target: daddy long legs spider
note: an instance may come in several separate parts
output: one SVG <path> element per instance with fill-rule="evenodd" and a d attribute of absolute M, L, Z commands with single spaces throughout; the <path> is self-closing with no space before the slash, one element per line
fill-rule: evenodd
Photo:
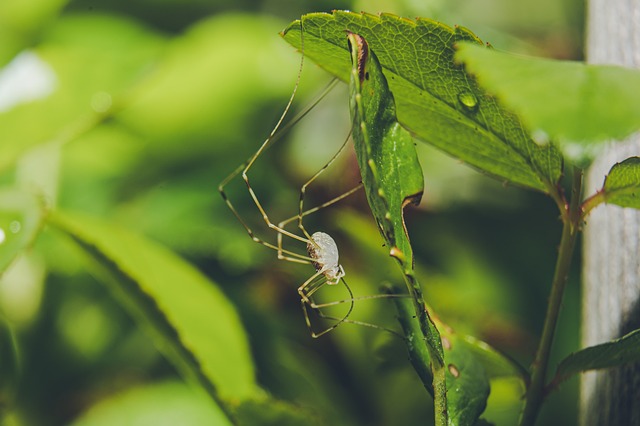
<path fill-rule="evenodd" d="M 405 297 L 385 294 L 373 295 L 355 298 L 351 289 L 344 278 L 345 272 L 339 261 L 338 247 L 333 238 L 325 232 L 317 232 L 310 234 L 305 228 L 303 219 L 307 216 L 342 200 L 353 194 L 363 187 L 362 182 L 342 194 L 331 199 L 315 207 L 305 210 L 304 201 L 307 188 L 334 163 L 347 146 L 350 136 L 346 138 L 335 154 L 300 188 L 298 210 L 297 214 L 276 224 L 269 216 L 263 204 L 252 187 L 249 177 L 249 172 L 264 152 L 291 126 L 296 123 L 323 99 L 338 81 L 333 80 L 314 102 L 283 127 L 282 124 L 294 100 L 300 83 L 304 60 L 302 56 L 295 86 L 282 114 L 270 134 L 253 155 L 221 182 L 218 188 L 226 204 L 254 242 L 276 251 L 278 259 L 296 263 L 313 265 L 316 272 L 299 286 L 298 290 L 306 324 L 313 338 L 326 334 L 344 322 L 353 323 L 397 333 L 389 329 L 368 323 L 349 319 L 355 300 L 395 297 Z M 233 204 L 225 191 L 225 187 L 239 175 L 242 177 L 251 200 L 269 230 L 275 232 L 276 244 L 259 238 Z M 335 286 L 342 283 L 347 292 L 349 298 L 326 303 L 318 303 L 315 299 L 316 293 L 326 285 Z M 283 247 L 285 238 L 306 244 L 306 255 Z M 312 325 L 311 312 L 319 317 L 332 321 L 331 325 L 316 332 Z M 348 308 L 340 316 L 333 316 L 325 314 L 322 309 L 346 303 Z M 290 231 L 285 227 L 297 221 L 298 233 Z"/>
<path fill-rule="evenodd" d="M 346 139 L 339 149 L 324 166 L 307 181 L 300 189 L 299 207 L 297 214 L 276 224 L 271 219 L 250 183 L 249 172 L 263 152 L 276 141 L 281 134 L 307 114 L 335 85 L 335 79 L 311 105 L 300 113 L 289 123 L 284 126 L 282 124 L 293 102 L 299 86 L 303 63 L 301 58 L 299 73 L 292 93 L 281 116 L 267 138 L 253 155 L 221 182 L 218 188 L 226 204 L 254 242 L 276 251 L 278 259 L 298 263 L 314 265 L 316 272 L 297 288 L 306 322 L 313 338 L 318 337 L 332 330 L 347 320 L 353 308 L 354 302 L 353 293 L 344 279 L 345 272 L 340 264 L 337 246 L 333 238 L 323 232 L 308 233 L 303 224 L 303 218 L 308 215 L 342 200 L 360 189 L 361 183 L 346 192 L 318 206 L 304 211 L 304 200 L 307 188 L 313 182 L 338 158 L 347 145 L 349 138 Z M 225 187 L 239 175 L 242 177 L 252 201 L 268 228 L 276 233 L 276 244 L 267 241 L 256 234 L 233 204 L 225 191 Z M 341 301 L 324 304 L 316 303 L 313 296 L 325 285 L 333 285 L 342 284 L 347 290 L 349 298 Z M 318 332 L 313 330 L 309 313 L 312 309 L 319 317 L 334 320 L 333 324 Z M 338 318 L 325 315 L 321 312 L 322 308 L 334 305 L 338 303 L 348 303 L 348 310 Z M 308 253 L 303 254 L 284 248 L 283 237 L 305 243 Z M 297 222 L 299 233 L 292 232 L 284 228 L 292 222 Z"/>

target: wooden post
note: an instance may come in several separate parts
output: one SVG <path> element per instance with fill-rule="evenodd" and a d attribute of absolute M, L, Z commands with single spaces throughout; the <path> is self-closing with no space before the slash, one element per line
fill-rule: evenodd
<path fill-rule="evenodd" d="M 640 211 L 602 205 L 595 209 L 587 219 L 584 242 L 584 263 L 582 341 L 583 347 L 595 345 L 621 336 L 634 329 L 640 328 Z M 640 0 L 589 0 L 587 35 L 587 59 L 589 63 L 622 65 L 628 67 L 640 68 Z M 580 412 L 580 424 L 584 426 L 609 425 L 640 425 L 640 362 L 618 368 L 585 374 L 581 383 Z M 585 187 L 587 196 L 602 187 L 604 177 L 613 164 L 631 156 L 640 156 L 640 135 L 635 135 L 624 142 L 609 145 L 589 170 Z"/>

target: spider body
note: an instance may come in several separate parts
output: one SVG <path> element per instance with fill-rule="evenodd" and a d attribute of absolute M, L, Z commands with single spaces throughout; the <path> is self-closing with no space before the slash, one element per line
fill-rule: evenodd
<path fill-rule="evenodd" d="M 311 240 L 307 244 L 307 251 L 317 272 L 323 275 L 327 279 L 326 284 L 331 285 L 336 285 L 345 274 L 342 267 L 339 263 L 339 255 L 337 246 L 333 238 L 324 232 L 316 232 L 311 236 Z"/>

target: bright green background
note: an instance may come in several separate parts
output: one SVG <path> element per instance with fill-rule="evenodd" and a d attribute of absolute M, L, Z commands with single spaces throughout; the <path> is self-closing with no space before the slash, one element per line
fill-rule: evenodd
<path fill-rule="evenodd" d="M 38 179 L 49 201 L 60 208 L 98 216 L 162 243 L 191 261 L 233 301 L 248 332 L 259 384 L 276 397 L 305 407 L 329 424 L 422 424 L 428 416 L 427 395 L 407 361 L 404 345 L 383 332 L 345 325 L 321 339 L 312 341 L 304 324 L 295 288 L 311 274 L 310 268 L 277 261 L 274 253 L 251 242 L 217 194 L 216 185 L 259 146 L 279 116 L 295 82 L 300 57 L 277 33 L 303 13 L 339 9 L 393 12 L 407 16 L 423 16 L 465 26 L 501 49 L 565 59 L 581 59 L 582 9 L 579 1 L 510 2 L 505 0 L 313 2 L 274 0 L 268 1 L 140 0 L 131 2 L 38 0 L 4 0 L 0 6 L 0 64 L 5 65 L 22 49 L 33 51 L 54 71 L 57 90 L 50 97 L 0 112 L 0 182 L 7 185 Z M 18 275 L 5 275 L 0 286 L 2 317 L 0 402 L 12 425 L 63 425 L 85 415 L 82 425 L 105 421 L 113 404 L 131 404 L 141 410 L 153 405 L 203 419 L 213 415 L 201 395 L 176 386 L 178 375 L 100 281 L 88 274 L 76 251 L 61 245 L 49 230 L 40 236 Z M 554 204 L 541 194 L 505 187 L 420 143 L 418 147 L 425 172 L 425 195 L 421 209 L 408 212 L 409 231 L 415 250 L 418 276 L 433 307 L 448 324 L 486 340 L 526 364 L 531 360 L 540 329 L 561 229 Z M 332 155 L 348 134 L 349 118 L 346 86 L 342 85 L 259 161 L 251 177 L 255 189 L 276 222 L 296 213 L 298 187 Z M 384 249 L 362 193 L 309 219 L 308 230 L 325 230 L 338 239 L 347 280 L 357 295 L 376 294 L 381 282 L 401 280 Z M 322 202 L 359 182 L 351 151 L 309 192 L 308 206 Z M 560 357 L 578 348 L 578 286 L 575 272 L 568 287 L 555 351 Z M 544 409 L 540 424 L 575 424 L 576 379 L 570 379 Z M 356 304 L 353 318 L 396 327 L 390 302 L 367 301 Z M 307 61 L 294 108 L 300 110 L 329 78 Z M 238 209 L 262 236 L 269 236 L 240 182 L 228 188 Z M 28 148 L 56 138 L 63 143 L 59 159 L 50 153 L 15 167 Z M 14 331 L 20 355 L 11 355 L 10 329 Z M 112 106 L 106 118 L 99 115 L 110 95 Z M 346 297 L 328 293 L 329 301 Z"/>

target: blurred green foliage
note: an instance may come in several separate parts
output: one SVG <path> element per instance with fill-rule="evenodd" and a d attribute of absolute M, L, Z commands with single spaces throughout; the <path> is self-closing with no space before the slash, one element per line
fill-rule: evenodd
<path fill-rule="evenodd" d="M 574 0 L 515 3 L 504 0 L 352 1 L 323 2 L 286 0 L 242 1 L 111 1 L 4 0 L 0 7 L 0 181 L 4 187 L 25 189 L 46 206 L 98 216 L 164 244 L 196 264 L 234 302 L 250 340 L 259 384 L 275 398 L 291 402 L 325 424 L 421 424 L 431 416 L 427 394 L 408 362 L 402 341 L 380 330 L 344 325 L 318 341 L 308 337 L 295 288 L 311 274 L 309 266 L 277 262 L 275 254 L 251 241 L 216 193 L 217 184 L 260 145 L 278 118 L 296 79 L 300 56 L 276 35 L 289 22 L 306 12 L 346 9 L 425 16 L 467 26 L 496 46 L 574 60 L 581 56 L 582 4 Z M 30 238 L 16 244 L 29 246 L 0 278 L 0 410 L 7 425 L 116 424 L 122 412 L 130 413 L 131 424 L 175 424 L 175 417 L 194 425 L 217 415 L 202 394 L 177 382 L 178 374 L 102 284 L 87 272 L 77 251 L 46 228 L 33 244 Z M 441 317 L 459 330 L 481 337 L 525 364 L 530 363 L 544 313 L 561 228 L 553 202 L 542 195 L 506 187 L 420 144 L 426 189 L 422 207 L 406 213 L 423 291 Z M 346 87 L 339 87 L 256 163 L 251 183 L 275 222 L 296 213 L 299 186 L 329 158 L 350 132 Z M 347 280 L 357 296 L 379 293 L 380 284 L 400 279 L 385 252 L 362 193 L 307 219 L 309 229 L 323 229 L 338 239 Z M 353 186 L 359 179 L 355 160 L 349 152 L 310 189 L 306 205 L 319 204 Z M 579 294 L 575 272 L 568 287 L 556 348 L 558 359 L 577 348 Z M 541 424 L 575 424 L 576 381 L 572 378 L 543 410 Z M 33 207 L 14 207 L 3 189 L 0 223 L 9 243 L 16 226 L 39 230 L 40 221 L 29 215 Z M 397 329 L 391 304 L 382 299 L 357 302 L 352 318 Z M 241 181 L 229 187 L 235 205 L 262 236 L 270 237 Z M 329 77 L 307 62 L 295 108 L 302 109 Z M 491 390 L 504 425 L 511 422 L 509 384 Z M 327 291 L 327 301 L 344 298 Z M 220 319 L 211 311 L 209 320 L 213 325 Z"/>

